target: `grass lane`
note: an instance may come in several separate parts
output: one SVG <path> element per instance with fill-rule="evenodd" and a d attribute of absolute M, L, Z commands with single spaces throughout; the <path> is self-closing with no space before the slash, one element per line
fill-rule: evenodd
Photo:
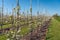
<path fill-rule="evenodd" d="M 49 26 L 46 38 L 46 40 L 60 40 L 60 21 L 59 21 L 56 19 L 52 19 L 51 22 L 50 26 Z"/>

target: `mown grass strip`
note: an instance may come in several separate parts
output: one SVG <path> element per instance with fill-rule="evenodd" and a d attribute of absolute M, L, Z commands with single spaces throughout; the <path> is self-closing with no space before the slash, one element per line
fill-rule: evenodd
<path fill-rule="evenodd" d="M 46 38 L 46 40 L 60 40 L 60 22 L 58 20 L 54 19 L 52 19 L 51 22 L 50 26 L 49 26 Z"/>

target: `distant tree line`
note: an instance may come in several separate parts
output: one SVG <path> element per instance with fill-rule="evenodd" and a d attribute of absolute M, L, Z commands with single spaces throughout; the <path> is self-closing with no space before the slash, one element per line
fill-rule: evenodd
<path fill-rule="evenodd" d="M 57 13 L 52 16 L 57 20 L 60 21 L 60 15 L 58 15 Z"/>

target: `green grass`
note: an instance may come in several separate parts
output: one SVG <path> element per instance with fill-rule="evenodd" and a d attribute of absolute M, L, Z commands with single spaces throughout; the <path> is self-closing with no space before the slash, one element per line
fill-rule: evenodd
<path fill-rule="evenodd" d="M 12 27 L 12 25 L 10 24 L 5 24 L 7 25 L 3 25 L 2 28 L 3 29 Z M 1 25 L 0 28 L 1 30 Z"/>
<path fill-rule="evenodd" d="M 24 35 L 26 34 L 24 33 L 28 33 L 30 31 L 29 27 L 30 28 L 29 26 L 24 26 L 26 27 L 21 28 L 21 34 Z M 36 27 L 33 23 L 32 28 L 34 29 Z"/>
<path fill-rule="evenodd" d="M 46 38 L 46 40 L 60 40 L 60 21 L 59 21 L 56 19 L 52 19 L 51 22 L 50 26 L 49 26 Z"/>
<path fill-rule="evenodd" d="M 26 35 L 26 33 L 29 33 L 30 29 L 29 30 L 29 26 L 25 25 L 27 26 L 22 27 L 21 30 L 20 35 Z M 0 35 L 0 40 L 6 40 L 7 39 L 6 35 Z M 7 24 L 9 25 L 3 25 L 3 28 L 6 28 L 11 27 L 11 24 Z M 33 23 L 32 27 L 35 28 L 35 23 Z"/>
<path fill-rule="evenodd" d="M 24 35 L 29 32 L 28 26 L 24 26 L 26 27 L 21 28 L 21 30 L 20 34 L 23 35 Z"/>
<path fill-rule="evenodd" d="M 0 35 L 0 40 L 6 40 L 7 38 L 7 36 L 5 35 Z"/>
<path fill-rule="evenodd" d="M 12 27 L 12 24 L 5 24 L 7 25 L 3 25 L 2 28 L 3 29 Z M 21 25 L 25 23 L 23 22 L 20 23 Z M 0 28 L 1 30 L 1 25 Z M 15 25 L 16 27 L 16 24 Z"/>

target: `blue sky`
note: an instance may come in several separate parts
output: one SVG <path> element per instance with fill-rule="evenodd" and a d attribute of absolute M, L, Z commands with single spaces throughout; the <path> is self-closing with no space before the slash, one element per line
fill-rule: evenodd
<path fill-rule="evenodd" d="M 40 10 L 38 11 L 45 13 L 45 9 L 50 15 L 56 14 L 54 13 L 58 13 L 60 16 L 60 0 L 32 0 L 32 4 L 33 14 L 34 16 L 38 10 Z M 16 7 L 16 0 L 4 0 L 4 13 L 8 12 L 6 11 L 8 10 L 9 14 L 11 12 L 12 8 Z M 23 12 L 25 10 L 26 11 L 30 9 L 30 0 L 21 0 L 19 1 L 21 8 L 21 10 L 19 11 Z M 2 5 L 2 0 L 0 0 L 0 7 L 2 6 L 1 3 Z M 41 14 L 42 14 L 43 13 L 41 13 Z"/>

